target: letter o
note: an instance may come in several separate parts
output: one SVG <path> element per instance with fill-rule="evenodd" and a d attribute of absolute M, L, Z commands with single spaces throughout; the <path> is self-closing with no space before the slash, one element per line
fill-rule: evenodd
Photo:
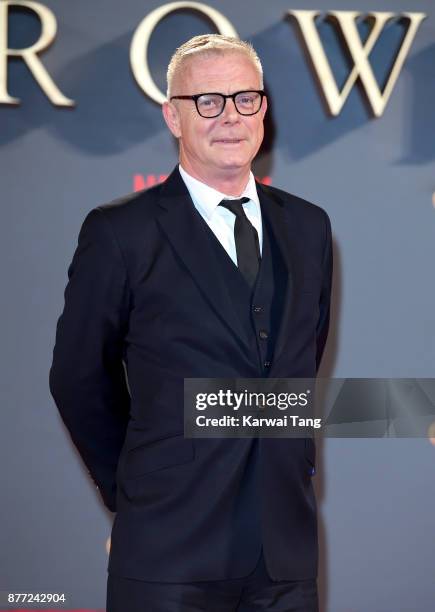
<path fill-rule="evenodd" d="M 228 36 L 238 37 L 237 33 L 230 21 L 221 13 L 215 9 L 203 3 L 191 1 L 179 1 L 166 4 L 155 9 L 145 17 L 138 27 L 133 36 L 130 49 L 130 62 L 133 74 L 136 81 L 145 94 L 157 103 L 161 104 L 165 101 L 166 97 L 158 88 L 151 76 L 148 63 L 148 46 L 151 35 L 158 23 L 167 15 L 177 10 L 186 8 L 193 9 L 202 13 L 208 17 L 215 25 L 219 33 Z M 145 57 L 145 63 L 142 62 Z"/>

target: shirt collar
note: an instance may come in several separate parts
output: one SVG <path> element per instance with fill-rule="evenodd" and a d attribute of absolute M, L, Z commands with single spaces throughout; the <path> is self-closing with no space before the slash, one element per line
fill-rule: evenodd
<path fill-rule="evenodd" d="M 222 199 L 236 199 L 235 197 L 222 193 L 193 177 L 179 164 L 179 171 L 182 178 L 186 185 L 195 205 L 203 214 L 207 219 L 211 218 Z M 248 182 L 240 197 L 248 197 L 254 204 L 257 211 L 260 212 L 260 205 L 253 173 L 250 170 Z"/>

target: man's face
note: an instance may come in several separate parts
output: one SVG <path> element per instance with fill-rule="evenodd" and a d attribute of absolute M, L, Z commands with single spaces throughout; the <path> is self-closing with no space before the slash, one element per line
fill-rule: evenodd
<path fill-rule="evenodd" d="M 222 114 L 215 118 L 203 118 L 197 113 L 194 100 L 176 100 L 171 104 L 165 103 L 163 111 L 167 124 L 180 143 L 180 161 L 187 171 L 203 180 L 218 179 L 248 171 L 263 139 L 264 132 L 263 121 L 268 103 L 264 97 L 261 109 L 257 114 L 249 116 L 239 115 L 232 100 L 228 98 Z M 261 85 L 259 75 L 252 61 L 240 52 L 233 52 L 222 55 L 200 56 L 189 59 L 173 85 L 172 95 L 191 95 L 211 92 L 229 94 L 239 91 L 259 90 Z"/>

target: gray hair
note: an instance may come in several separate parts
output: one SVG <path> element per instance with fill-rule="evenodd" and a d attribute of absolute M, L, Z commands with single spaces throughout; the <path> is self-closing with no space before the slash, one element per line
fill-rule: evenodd
<path fill-rule="evenodd" d="M 258 72 L 261 84 L 259 88 L 263 89 L 263 71 L 261 62 L 253 46 L 249 43 L 240 39 L 219 34 L 207 34 L 195 36 L 176 49 L 170 60 L 167 71 L 167 99 L 169 99 L 172 93 L 172 87 L 175 77 L 182 69 L 186 60 L 194 56 L 202 55 L 203 56 L 220 55 L 233 52 L 243 53 L 247 58 L 251 60 Z"/>

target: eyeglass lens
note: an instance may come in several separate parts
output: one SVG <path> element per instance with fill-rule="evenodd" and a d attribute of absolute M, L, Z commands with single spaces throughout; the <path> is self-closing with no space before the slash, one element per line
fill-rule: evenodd
<path fill-rule="evenodd" d="M 197 104 L 198 112 L 204 117 L 209 117 L 216 116 L 221 113 L 225 102 L 224 96 L 220 94 L 204 94 L 197 99 Z M 234 99 L 236 108 L 240 114 L 248 115 L 257 113 L 261 104 L 261 95 L 256 92 L 246 91 L 248 92 L 240 92 Z"/>

